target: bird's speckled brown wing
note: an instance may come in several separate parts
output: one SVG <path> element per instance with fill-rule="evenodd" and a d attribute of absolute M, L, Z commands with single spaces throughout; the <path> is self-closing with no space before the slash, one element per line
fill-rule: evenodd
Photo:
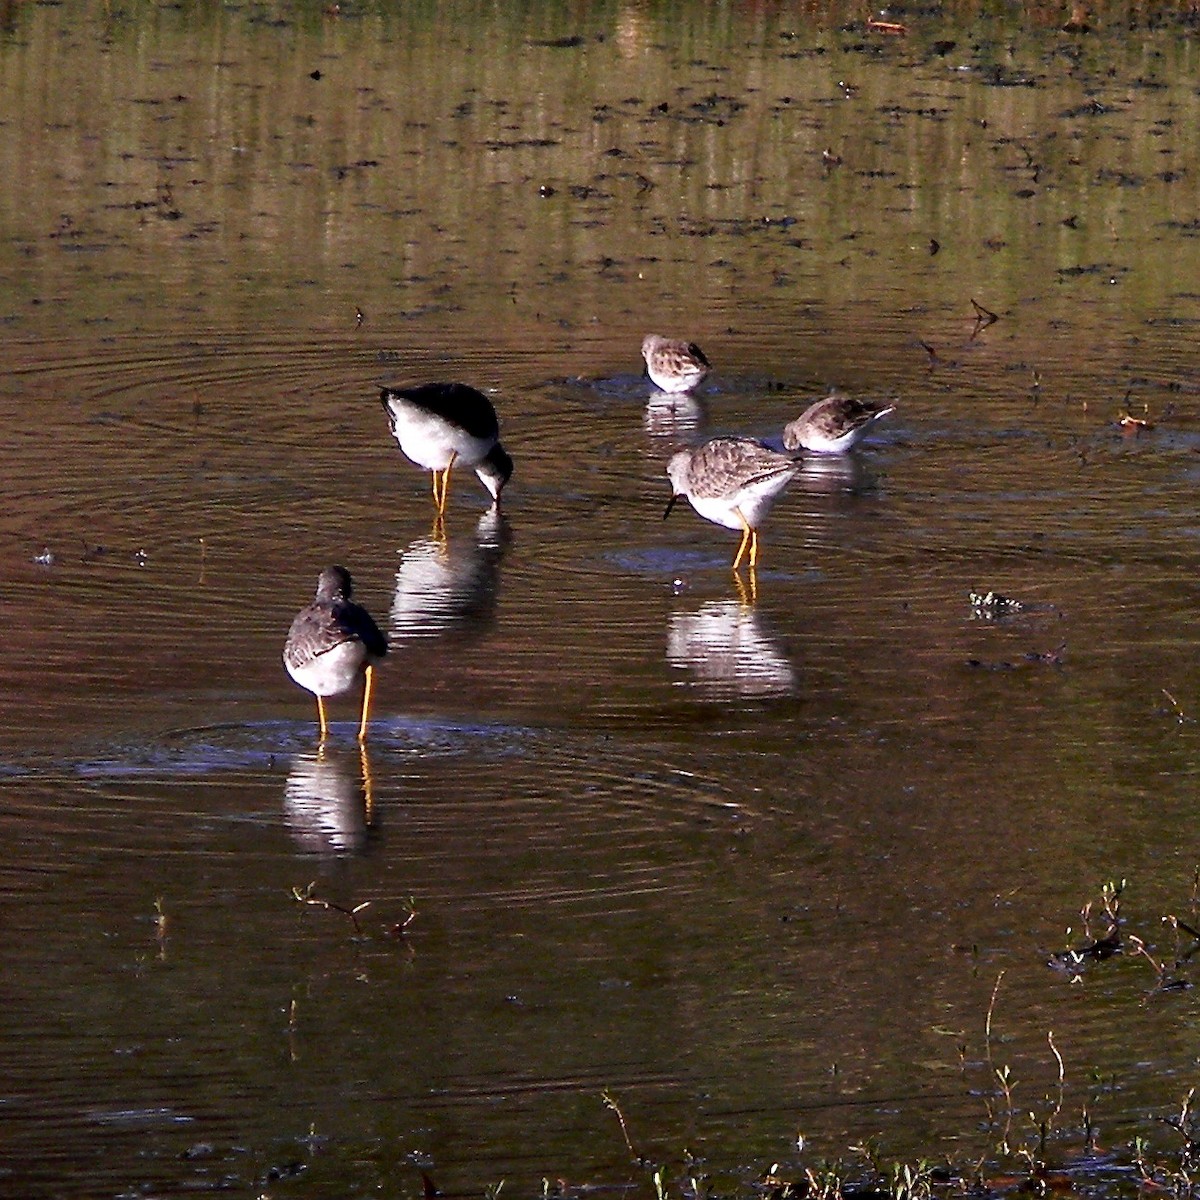
<path fill-rule="evenodd" d="M 284 657 L 289 666 L 302 668 L 342 644 L 352 641 L 360 641 L 369 655 L 374 658 L 384 657 L 387 649 L 386 639 L 368 612 L 356 603 L 342 600 L 331 603 L 314 602 L 298 613 L 292 624 L 285 644 Z"/>
<path fill-rule="evenodd" d="M 792 456 L 781 454 L 752 439 L 736 437 L 721 437 L 710 440 L 692 454 L 689 470 L 689 489 L 701 497 L 717 498 L 729 495 L 739 488 L 774 477 L 795 475 L 799 470 L 799 463 Z"/>

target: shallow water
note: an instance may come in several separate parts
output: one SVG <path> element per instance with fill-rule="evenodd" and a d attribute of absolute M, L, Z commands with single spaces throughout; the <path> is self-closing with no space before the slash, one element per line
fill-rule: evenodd
<path fill-rule="evenodd" d="M 1012 1069 L 1012 1145 L 1031 1145 L 1048 1118 L 1051 1161 L 1121 1185 L 1135 1134 L 1172 1147 L 1161 1125 L 1196 1080 L 1193 992 L 1150 994 L 1155 972 L 1134 953 L 1074 973 L 1047 969 L 1048 955 L 1083 940 L 1079 908 L 1124 877 L 1123 916 L 1159 959 L 1176 953 L 1164 914 L 1192 921 L 1197 683 L 1191 636 L 1197 525 L 1197 53 L 1187 19 L 1155 10 L 1101 10 L 1087 35 L 1062 33 L 1060 13 L 914 10 L 903 38 L 864 30 L 859 12 L 649 4 L 503 13 L 487 6 L 292 8 L 13 5 L 0 24 L 0 338 L 8 497 L 0 518 L 7 650 L 0 657 L 0 1189 L 12 1195 L 412 1194 L 425 1173 L 447 1194 L 612 1188 L 650 1195 L 657 1164 L 673 1193 L 743 1189 L 775 1164 L 789 1178 L 870 1138 L 884 1158 L 1006 1162 L 996 1068 Z M 730 430 L 778 440 L 785 422 L 830 385 L 896 400 L 897 410 L 847 463 L 809 462 L 767 522 L 756 580 L 729 572 L 736 539 L 680 506 L 665 523 L 665 459 L 680 444 Z M 312 699 L 289 684 L 278 657 L 288 623 L 328 562 L 344 562 L 390 641 L 367 752 L 354 746 L 354 701 L 334 701 L 335 738 L 319 752 Z M 444 539 L 434 526 L 428 479 L 399 456 L 376 398 L 380 381 L 461 378 L 493 395 L 517 472 L 498 515 L 468 471 L 454 479 Z M 696 398 L 668 402 L 642 376 L 637 346 L 649 328 L 695 337 L 716 367 Z M 991 589 L 1023 605 L 999 616 L 969 601 Z M 1083 1109 L 1103 1130 L 1099 1150 L 1083 1152 Z M 1125 410 L 1154 427 L 1124 433 Z"/>

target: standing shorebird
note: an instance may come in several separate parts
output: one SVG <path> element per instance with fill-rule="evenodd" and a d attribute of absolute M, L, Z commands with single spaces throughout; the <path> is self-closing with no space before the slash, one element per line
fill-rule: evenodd
<path fill-rule="evenodd" d="M 799 460 L 793 456 L 779 453 L 753 439 L 742 437 L 716 437 L 695 448 L 679 451 L 669 460 L 666 470 L 674 491 L 664 514 L 665 520 L 679 497 L 685 496 L 697 513 L 708 520 L 725 527 L 742 530 L 742 538 L 732 568 L 737 571 L 748 548 L 750 568 L 756 567 L 758 548 L 758 527 L 781 492 L 800 470 Z"/>
<path fill-rule="evenodd" d="M 885 405 L 853 398 L 835 392 L 814 403 L 785 427 L 783 437 L 784 446 L 789 450 L 804 449 L 814 453 L 835 454 L 850 450 L 865 434 L 872 423 L 894 411 L 894 405 Z"/>
<path fill-rule="evenodd" d="M 649 377 L 658 388 L 667 393 L 685 393 L 698 386 L 709 373 L 710 365 L 702 350 L 695 343 L 649 334 L 643 339 L 642 352 Z"/>
<path fill-rule="evenodd" d="M 444 514 L 452 466 L 459 462 L 474 469 L 495 502 L 499 502 L 501 491 L 512 475 L 513 462 L 499 441 L 499 426 L 495 409 L 485 395 L 469 386 L 457 383 L 429 383 L 410 388 L 381 388 L 380 398 L 393 434 L 404 454 L 416 464 L 432 472 L 434 501 L 439 516 Z"/>
<path fill-rule="evenodd" d="M 320 574 L 314 600 L 297 614 L 288 633 L 283 653 L 284 666 L 293 680 L 316 696 L 321 740 L 325 740 L 328 730 L 323 697 L 342 694 L 351 688 L 359 676 L 363 676 L 363 692 L 358 741 L 366 740 L 373 680 L 373 665 L 387 653 L 386 640 L 369 613 L 351 599 L 353 588 L 351 576 L 345 568 L 337 565 L 325 568 Z"/>

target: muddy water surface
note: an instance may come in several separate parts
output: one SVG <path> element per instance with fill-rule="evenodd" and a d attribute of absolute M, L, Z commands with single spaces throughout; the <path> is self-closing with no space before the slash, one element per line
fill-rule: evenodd
<path fill-rule="evenodd" d="M 1150 994 L 1155 970 L 1134 953 L 1077 972 L 1048 969 L 1049 955 L 1086 940 L 1079 907 L 1125 877 L 1122 914 L 1158 960 L 1178 952 L 1164 914 L 1190 922 L 1200 679 L 1195 659 L 1200 117 L 1194 31 L 1175 13 L 1102 11 L 1088 33 L 1063 33 L 1063 12 L 899 11 L 906 35 L 867 30 L 856 12 L 649 4 L 505 13 L 491 6 L 163 6 L 11 5 L 0 38 L 0 386 L 7 499 L 0 516 L 5 647 L 0 657 L 0 1191 L 15 1195 L 416 1195 L 426 1175 L 447 1194 L 607 1187 L 650 1195 L 655 1165 L 671 1192 L 744 1190 L 774 1164 L 789 1178 L 870 1138 L 884 1158 L 1013 1164 L 1002 1145 L 1032 1147 L 1045 1118 L 1050 1162 L 1120 1183 L 1134 1135 L 1176 1145 L 1160 1124 L 1198 1079 L 1194 993 Z M 732 577 L 733 536 L 680 508 L 664 524 L 665 460 L 678 445 L 730 430 L 768 438 L 829 385 L 896 399 L 897 409 L 851 462 L 809 463 L 767 523 L 756 581 Z M 355 747 L 353 700 L 336 701 L 334 739 L 317 750 L 312 699 L 289 684 L 278 658 L 287 623 L 328 562 L 344 562 L 391 641 L 368 751 Z M 375 398 L 380 381 L 461 378 L 493 395 L 517 471 L 499 515 L 467 472 L 454 481 L 444 535 L 434 528 L 427 478 L 400 457 Z M 695 337 L 716 368 L 693 401 L 664 402 L 641 375 L 640 339 L 651 328 Z M 1021 602 L 1004 613 L 970 603 L 989 589 Z M 1099 1150 L 1084 1151 L 1084 1108 L 1103 1130 Z"/>

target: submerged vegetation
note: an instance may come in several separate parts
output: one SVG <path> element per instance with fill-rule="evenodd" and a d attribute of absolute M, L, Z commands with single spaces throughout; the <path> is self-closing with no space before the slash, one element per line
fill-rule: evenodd
<path fill-rule="evenodd" d="M 1200 1115 L 1193 1108 L 1195 1086 L 1171 1097 L 1169 1081 L 1164 1080 L 1162 1106 L 1144 1114 L 1140 1131 L 1110 1145 L 1102 1142 L 1099 1112 L 1119 1087 L 1087 1066 L 1067 1063 L 1050 1028 L 1044 1034 L 1053 1069 L 1050 1086 L 1019 1080 L 995 1031 L 1004 1007 L 1006 971 L 995 977 L 986 1011 L 980 1014 L 979 1046 L 974 1054 L 966 1037 L 958 1045 L 958 1070 L 965 1095 L 980 1107 L 976 1145 L 950 1156 L 933 1154 L 916 1160 L 891 1157 L 877 1140 L 864 1136 L 839 1157 L 814 1159 L 804 1132 L 795 1135 L 795 1157 L 740 1176 L 711 1169 L 702 1156 L 684 1150 L 674 1163 L 643 1152 L 620 1098 L 605 1089 L 599 1099 L 613 1117 L 634 1174 L 620 1185 L 610 1178 L 585 1182 L 542 1177 L 542 1200 L 580 1196 L 595 1190 L 615 1190 L 663 1200 L 713 1200 L 754 1196 L 767 1200 L 923 1200 L 955 1196 L 995 1197 L 1073 1193 L 1114 1196 L 1162 1192 L 1174 1197 L 1200 1197 Z M 1171 911 L 1135 934 L 1123 909 L 1128 880 L 1104 881 L 1097 897 L 1081 905 L 1078 922 L 1065 927 L 1066 947 L 1045 954 L 1046 966 L 1063 974 L 1072 988 L 1116 961 L 1147 966 L 1151 975 L 1128 994 L 1139 1007 L 1191 988 L 1193 963 L 1200 951 L 1200 868 L 1196 868 L 1183 914 Z M 355 919 L 368 903 L 347 907 L 317 897 L 314 884 L 292 890 L 294 900 L 346 915 L 352 941 L 386 940 L 410 925 L 416 911 L 412 897 L 403 902 L 408 915 L 402 925 L 366 928 Z M 433 1177 L 422 1172 L 425 1200 L 443 1194 Z M 506 1184 L 502 1178 L 486 1186 L 484 1200 L 495 1200 Z M 1137 1014 L 1130 1013 L 1131 1037 Z"/>
<path fill-rule="evenodd" d="M 1088 1193 L 1113 1196 L 1159 1192 L 1176 1197 L 1200 1197 L 1200 1116 L 1193 1108 L 1195 1086 L 1173 1099 L 1164 1092 L 1162 1109 L 1145 1115 L 1145 1129 L 1120 1145 L 1102 1146 L 1095 1113 L 1103 1095 L 1113 1089 L 1094 1077 L 1087 1079 L 1085 1097 L 1072 1112 L 1066 1102 L 1074 1081 L 1050 1029 L 1044 1035 L 1057 1069 L 1050 1091 L 1020 1085 L 1010 1066 L 994 1055 L 993 1026 L 1005 973 L 998 974 L 982 1024 L 983 1055 L 972 1063 L 965 1044 L 960 1045 L 960 1069 L 967 1090 L 981 1105 L 979 1145 L 975 1152 L 909 1161 L 892 1159 L 869 1139 L 849 1146 L 844 1157 L 831 1161 L 807 1162 L 805 1136 L 797 1136 L 798 1158 L 787 1167 L 776 1162 L 752 1180 L 726 1187 L 706 1176 L 701 1164 L 687 1155 L 673 1176 L 668 1167 L 638 1160 L 652 1182 L 655 1200 L 709 1200 L 749 1192 L 772 1200 L 929 1200 L 936 1196 Z M 1128 881 L 1106 881 L 1098 898 L 1081 906 L 1081 926 L 1065 930 L 1069 945 L 1048 955 L 1049 967 L 1069 973 L 1072 984 L 1116 957 L 1147 963 L 1153 972 L 1151 984 L 1140 992 L 1140 1004 L 1193 985 L 1188 971 L 1200 949 L 1200 869 L 1195 870 L 1185 916 L 1164 913 L 1158 926 L 1174 935 L 1169 946 L 1159 946 L 1149 929 L 1141 936 L 1129 930 L 1121 908 Z M 637 1160 L 625 1118 L 617 1101 L 605 1092 L 603 1102 L 617 1114 L 626 1147 Z"/>

